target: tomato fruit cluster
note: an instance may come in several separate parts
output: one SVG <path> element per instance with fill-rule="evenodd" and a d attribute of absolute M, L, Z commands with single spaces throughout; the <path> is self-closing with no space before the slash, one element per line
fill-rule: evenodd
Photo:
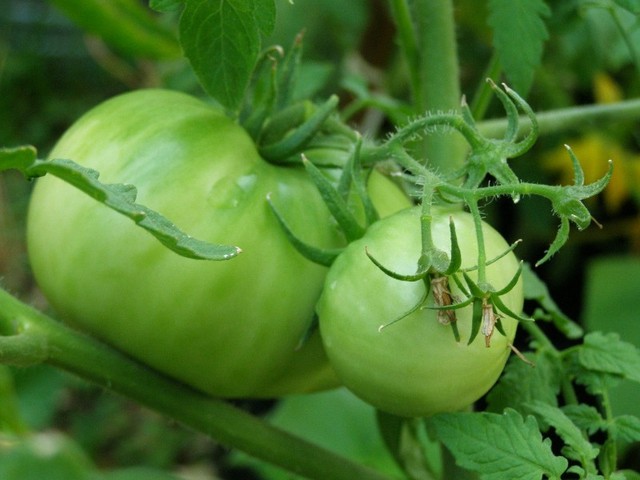
<path fill-rule="evenodd" d="M 331 248 L 344 242 L 319 193 L 301 167 L 277 167 L 262 160 L 247 132 L 217 109 L 183 93 L 160 90 L 141 90 L 109 99 L 86 114 L 65 133 L 50 154 L 50 158 L 68 158 L 100 172 L 102 182 L 134 184 L 138 190 L 138 201 L 168 217 L 182 230 L 201 240 L 239 246 L 243 252 L 232 260 L 215 262 L 187 259 L 172 252 L 130 221 L 57 179 L 45 177 L 36 182 L 29 210 L 27 232 L 30 262 L 38 284 L 57 313 L 67 321 L 161 371 L 203 391 L 221 397 L 266 397 L 327 387 L 337 384 L 317 335 L 297 349 L 310 321 L 328 269 L 303 258 L 291 245 L 266 201 L 267 194 L 302 241 Z M 371 175 L 371 197 L 382 215 L 409 205 L 404 193 L 384 177 Z"/>
<path fill-rule="evenodd" d="M 375 223 L 362 238 L 350 244 L 331 267 L 318 307 L 321 335 L 329 358 L 340 380 L 361 398 L 384 411 L 407 417 L 426 416 L 439 412 L 459 410 L 473 403 L 489 390 L 501 373 L 510 352 L 510 345 L 516 332 L 517 320 L 507 317 L 500 318 L 506 336 L 495 332 L 487 349 L 483 335 L 478 335 L 470 345 L 472 306 L 467 306 L 455 311 L 461 340 L 456 342 L 451 325 L 444 325 L 438 321 L 431 293 L 422 307 L 403 318 L 424 296 L 425 282 L 409 282 L 393 278 L 377 267 L 367 255 L 367 251 L 389 270 L 410 275 L 415 272 L 421 251 L 420 207 L 414 207 L 399 212 Z M 473 217 L 465 212 L 435 208 L 433 215 L 433 239 L 437 248 L 450 252 L 450 237 L 449 218 L 453 218 L 462 258 L 462 268 L 473 267 L 477 262 L 477 244 Z M 518 271 L 519 263 L 513 254 L 509 253 L 486 267 L 486 279 L 497 291 L 510 283 Z M 482 223 L 487 259 L 497 258 L 510 248 L 501 235 L 487 224 Z M 520 280 L 514 288 L 500 298 L 513 312 L 521 312 L 523 303 L 522 285 Z M 453 297 L 461 300 L 465 297 L 454 281 L 449 281 L 449 287 Z M 470 270 L 468 275 L 475 280 L 478 271 Z"/>

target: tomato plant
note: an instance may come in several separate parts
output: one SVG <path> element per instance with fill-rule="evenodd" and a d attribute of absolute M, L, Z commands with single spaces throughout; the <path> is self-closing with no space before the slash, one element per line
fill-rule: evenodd
<path fill-rule="evenodd" d="M 636 159 L 640 55 L 637 1 L 465 0 L 298 0 L 291 2 L 268 0 L 51 0 L 47 2 L 10 2 L 0 13 L 0 271 L 0 470 L 3 480 L 38 480 L 43 477 L 160 479 L 177 478 L 365 480 L 500 480 L 504 478 L 633 480 L 638 479 L 640 354 L 636 263 L 640 179 Z M 621 258 L 593 263 L 591 257 L 625 250 Z M 581 148 L 596 132 L 603 149 Z"/>
<path fill-rule="evenodd" d="M 179 257 L 130 222 L 55 178 L 41 178 L 34 191 L 28 216 L 28 242 L 31 264 L 37 281 L 58 313 L 65 319 L 161 371 L 216 396 L 234 397 L 257 396 L 266 397 L 336 385 L 317 336 L 297 350 L 311 319 L 327 269 L 309 261 L 296 252 L 280 228 L 265 199 L 269 193 L 289 223 L 303 239 L 331 247 L 340 245 L 340 235 L 315 187 L 300 167 L 275 167 L 261 159 L 251 138 L 223 113 L 186 94 L 160 90 L 142 90 L 114 98 L 94 108 L 74 124 L 51 151 L 51 158 L 72 158 L 83 166 L 100 171 L 100 180 L 136 184 L 140 200 L 163 213 L 195 237 L 238 245 L 242 250 L 238 257 L 226 262 L 200 262 Z M 374 180 L 374 197 L 383 210 L 408 205 L 408 200 L 395 185 Z"/>
<path fill-rule="evenodd" d="M 368 402 L 385 411 L 409 417 L 427 416 L 437 412 L 458 410 L 470 405 L 487 392 L 498 378 L 510 353 L 510 345 L 516 333 L 517 320 L 507 317 L 501 319 L 505 334 L 493 334 L 489 348 L 479 334 L 469 345 L 472 328 L 472 305 L 454 310 L 460 339 L 456 340 L 450 324 L 439 321 L 432 294 L 423 302 L 424 282 L 409 282 L 390 277 L 377 267 L 367 255 L 367 250 L 383 264 L 394 271 L 411 272 L 415 270 L 420 253 L 421 238 L 419 225 L 420 207 L 415 207 L 397 213 L 380 221 L 370 228 L 364 237 L 350 244 L 331 268 L 318 306 L 321 334 L 329 357 L 339 378 L 353 391 Z M 434 212 L 433 228 L 434 242 L 442 250 L 450 248 L 449 217 L 453 218 L 463 260 L 462 269 L 474 266 L 478 254 L 473 220 L 468 213 L 439 209 Z M 487 268 L 487 279 L 499 288 L 509 283 L 520 267 L 514 255 L 510 253 Z M 498 257 L 510 248 L 498 232 L 483 224 L 487 253 L 491 257 Z M 519 313 L 523 303 L 522 282 L 502 297 L 509 308 Z M 448 288 L 454 299 L 464 295 L 451 279 Z M 414 308 L 417 303 L 423 304 L 421 308 Z"/>

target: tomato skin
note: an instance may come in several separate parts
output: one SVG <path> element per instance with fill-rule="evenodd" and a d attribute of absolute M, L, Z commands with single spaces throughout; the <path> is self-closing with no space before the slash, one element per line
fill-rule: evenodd
<path fill-rule="evenodd" d="M 451 327 L 439 323 L 434 309 L 421 309 L 380 331 L 380 326 L 385 325 L 407 312 L 418 303 L 424 292 L 424 283 L 399 281 L 385 274 L 366 256 L 365 248 L 385 266 L 396 272 L 409 274 L 415 272 L 421 246 L 420 222 L 421 208 L 415 207 L 401 211 L 374 224 L 363 238 L 352 243 L 338 258 L 331 268 L 317 309 L 322 339 L 328 356 L 340 380 L 358 396 L 380 409 L 400 416 L 419 417 L 465 408 L 485 394 L 498 378 L 510 353 L 509 345 L 515 336 L 517 323 L 514 319 L 503 316 L 501 321 L 507 336 L 495 332 L 487 349 L 482 333 L 468 346 L 471 323 L 471 306 L 455 311 L 462 341 L 456 343 Z M 477 265 L 477 248 L 472 217 L 467 213 L 435 208 L 433 219 L 434 242 L 438 248 L 450 252 L 449 217 L 453 218 L 462 255 L 463 268 Z M 487 279 L 496 290 L 505 287 L 517 271 L 519 264 L 514 255 L 510 253 L 487 267 Z M 500 234 L 484 223 L 483 229 L 488 259 L 495 258 L 509 247 Z M 523 303 L 522 285 L 520 281 L 514 289 L 501 297 L 504 303 L 515 312 L 521 312 Z M 449 289 L 459 300 L 464 298 L 452 280 Z M 431 293 L 427 305 L 433 305 Z M 475 270 L 468 273 L 475 280 Z"/>
<path fill-rule="evenodd" d="M 327 269 L 307 261 L 291 246 L 265 201 L 268 194 L 296 233 L 311 244 L 332 247 L 341 243 L 341 238 L 316 189 L 301 168 L 276 167 L 262 160 L 244 130 L 213 107 L 182 93 L 160 90 L 141 90 L 116 97 L 92 109 L 68 130 L 51 153 L 50 158 L 67 158 L 99 171 L 101 182 L 134 184 L 138 190 L 138 202 L 162 213 L 195 238 L 242 247 L 242 253 L 231 261 L 215 262 L 187 259 L 176 255 L 130 221 L 55 178 L 44 177 L 37 182 L 30 205 L 27 232 L 30 263 L 40 287 L 60 317 L 155 368 L 201 390 L 220 397 L 263 397 L 328 387 L 337 384 L 318 338 L 312 339 L 303 349 L 295 350 L 311 318 Z M 408 200 L 390 183 L 378 199 L 392 209 Z M 286 375 L 292 363 L 298 367 L 292 378 Z"/>

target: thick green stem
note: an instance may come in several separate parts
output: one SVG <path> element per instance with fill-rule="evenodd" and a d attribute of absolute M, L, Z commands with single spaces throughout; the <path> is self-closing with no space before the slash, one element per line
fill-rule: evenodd
<path fill-rule="evenodd" d="M 422 88 L 421 103 L 417 107 L 424 111 L 447 111 L 459 109 L 461 98 L 453 4 L 452 0 L 422 0 L 417 3 L 418 24 L 420 29 L 419 43 L 418 47 L 421 54 L 421 70 Z M 425 146 L 426 162 L 444 174 L 455 171 L 463 166 L 467 147 L 460 135 L 454 132 L 438 135 L 432 135 L 427 138 Z"/>
<path fill-rule="evenodd" d="M 392 14 L 394 18 L 398 32 L 398 42 L 402 50 L 405 60 L 407 63 L 411 89 L 415 103 L 419 103 L 417 98 L 420 94 L 421 90 L 421 80 L 419 72 L 419 57 L 417 41 L 417 34 L 415 30 L 409 3 L 407 0 L 390 0 Z"/>
<path fill-rule="evenodd" d="M 545 112 L 537 113 L 536 117 L 539 127 L 539 134 L 558 133 L 572 128 L 594 126 L 596 122 L 601 123 L 623 122 L 637 120 L 640 116 L 640 99 L 635 99 L 614 103 L 572 107 Z M 497 119 L 477 123 L 480 133 L 488 137 L 502 137 L 507 129 L 507 119 Z M 531 126 L 531 120 L 526 116 L 521 116 L 519 120 L 521 134 L 528 132 Z"/>
<path fill-rule="evenodd" d="M 422 114 L 427 111 L 436 112 L 458 110 L 461 99 L 453 6 L 452 0 L 416 0 L 412 2 L 405 0 L 392 0 L 392 9 L 399 32 L 400 43 L 408 65 L 413 98 L 413 106 L 416 114 Z M 431 135 L 420 144 L 416 156 L 445 174 L 459 169 L 463 164 L 467 146 L 456 132 L 447 132 L 441 134 Z"/>
<path fill-rule="evenodd" d="M 226 446 L 236 448 L 265 461 L 272 463 L 304 477 L 320 480 L 332 479 L 339 480 L 390 480 L 386 476 L 298 438 L 221 400 L 211 398 L 142 365 L 89 337 L 69 328 L 22 303 L 0 288 L 0 330 L 6 334 L 10 326 L 15 325 L 14 333 L 0 336 L 0 361 L 10 362 L 11 358 L 4 354 L 16 343 L 33 344 L 39 346 L 33 350 L 33 364 L 42 360 L 76 374 L 85 379 L 119 393 L 172 418 L 191 428 L 209 435 Z M 23 364 L 27 364 L 27 352 L 16 357 Z"/>

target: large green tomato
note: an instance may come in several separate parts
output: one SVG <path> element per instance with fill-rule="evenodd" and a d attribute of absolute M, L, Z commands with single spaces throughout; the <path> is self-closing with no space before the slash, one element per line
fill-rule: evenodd
<path fill-rule="evenodd" d="M 401 211 L 374 224 L 363 238 L 350 244 L 331 267 L 318 308 L 321 335 L 329 358 L 338 376 L 355 394 L 382 410 L 402 416 L 427 416 L 438 412 L 458 410 L 468 406 L 481 397 L 495 382 L 504 368 L 516 330 L 517 320 L 503 316 L 501 320 L 506 336 L 495 331 L 488 348 L 481 333 L 469 346 L 472 310 L 471 305 L 455 311 L 461 340 L 456 342 L 451 326 L 439 323 L 435 309 L 423 308 L 384 328 L 379 329 L 412 309 L 424 295 L 424 283 L 400 281 L 387 275 L 370 260 L 365 250 L 391 270 L 407 274 L 415 272 L 421 250 L 420 207 Z M 433 218 L 433 235 L 436 246 L 445 251 L 450 251 L 449 217 L 453 218 L 462 256 L 462 268 L 477 265 L 477 246 L 473 220 L 469 213 L 436 209 Z M 510 253 L 486 268 L 487 280 L 497 291 L 510 283 L 520 266 L 514 255 Z M 507 251 L 508 245 L 500 235 L 486 223 L 483 228 L 487 258 L 492 259 Z M 522 286 L 520 282 L 500 299 L 514 312 L 521 313 L 523 302 Z M 460 301 L 465 297 L 451 280 L 449 292 Z M 432 293 L 424 305 L 434 306 Z M 469 276 L 475 278 L 476 271 L 471 270 Z"/>
<path fill-rule="evenodd" d="M 102 182 L 134 184 L 138 189 L 138 201 L 168 217 L 182 230 L 201 240 L 240 246 L 240 256 L 220 263 L 180 258 L 130 221 L 57 179 L 46 177 L 38 180 L 33 193 L 28 218 L 28 251 L 33 271 L 41 289 L 61 317 L 157 369 L 210 394 L 227 397 L 263 397 L 327 387 L 337 383 L 316 334 L 302 349 L 297 346 L 312 318 L 327 270 L 305 259 L 289 243 L 265 200 L 268 194 L 296 233 L 311 244 L 334 248 L 341 238 L 320 196 L 302 169 L 277 167 L 262 160 L 245 131 L 218 110 L 186 94 L 160 90 L 143 90 L 114 97 L 87 113 L 68 130 L 50 154 L 51 158 L 68 158 L 100 172 Z M 372 195 L 382 214 L 404 207 L 409 200 L 394 185 L 381 176 L 372 176 Z"/>

